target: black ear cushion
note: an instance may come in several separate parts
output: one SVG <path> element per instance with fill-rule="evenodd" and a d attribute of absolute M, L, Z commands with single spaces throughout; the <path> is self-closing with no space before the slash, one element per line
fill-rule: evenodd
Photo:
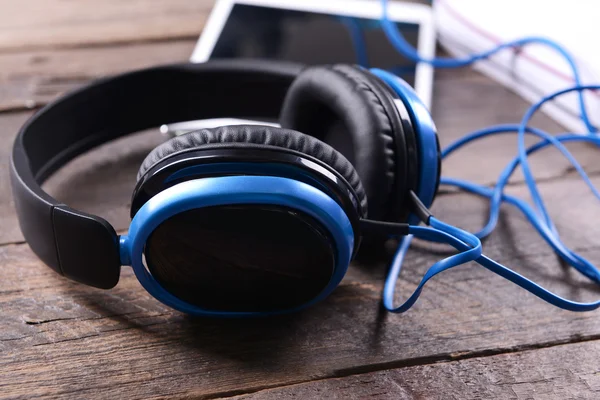
<path fill-rule="evenodd" d="M 308 68 L 299 75 L 289 89 L 283 104 L 280 121 L 282 127 L 297 130 L 317 138 L 329 144 L 349 159 L 358 173 L 365 188 L 369 204 L 369 217 L 375 219 L 384 219 L 389 214 L 391 194 L 393 190 L 404 191 L 406 186 L 405 143 L 395 143 L 395 137 L 404 140 L 402 135 L 395 135 L 394 130 L 402 131 L 401 121 L 390 94 L 368 72 L 357 67 L 346 65 Z"/>
<path fill-rule="evenodd" d="M 175 137 L 153 149 L 144 160 L 138 172 L 138 181 L 157 163 L 169 157 L 183 152 L 208 146 L 230 144 L 276 147 L 296 151 L 318 159 L 331 167 L 343 177 L 355 192 L 361 207 L 362 214 L 366 216 L 367 208 L 367 197 L 359 177 L 352 164 L 341 154 L 333 148 L 317 139 L 293 130 L 257 125 L 240 125 L 236 126 L 227 126 L 211 129 L 203 129 Z"/>

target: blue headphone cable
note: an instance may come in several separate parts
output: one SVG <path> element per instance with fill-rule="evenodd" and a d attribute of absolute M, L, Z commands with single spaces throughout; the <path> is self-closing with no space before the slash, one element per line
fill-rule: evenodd
<path fill-rule="evenodd" d="M 482 254 L 481 240 L 491 234 L 497 225 L 501 204 L 505 202 L 517 208 L 525 216 L 540 235 L 565 262 L 594 282 L 600 283 L 600 271 L 590 262 L 569 248 L 563 243 L 540 194 L 527 158 L 531 154 L 553 145 L 565 156 L 595 196 L 600 200 L 600 194 L 576 159 L 563 144 L 569 142 L 586 142 L 600 145 L 600 137 L 595 135 L 596 129 L 588 118 L 583 95 L 583 90 L 599 90 L 600 85 L 582 85 L 577 67 L 571 55 L 562 47 L 550 39 L 539 37 L 528 37 L 504 43 L 484 52 L 461 59 L 443 58 L 425 59 L 406 41 L 394 23 L 388 19 L 387 0 L 381 0 L 383 11 L 381 23 L 387 38 L 399 52 L 414 62 L 424 62 L 438 68 L 457 68 L 472 64 L 505 49 L 515 49 L 534 43 L 546 45 L 558 51 L 570 65 L 575 85 L 544 97 L 529 108 L 519 124 L 496 125 L 469 134 L 449 145 L 442 153 L 442 159 L 466 145 L 487 136 L 516 133 L 518 142 L 518 154 L 503 170 L 493 188 L 454 178 L 442 177 L 440 184 L 454 186 L 490 200 L 488 221 L 480 231 L 474 234 L 444 223 L 432 216 L 423 221 L 430 226 L 410 226 L 409 235 L 402 238 L 393 260 L 384 286 L 383 303 L 386 309 L 395 313 L 405 312 L 415 303 L 427 281 L 442 271 L 473 261 L 516 284 L 551 304 L 572 311 L 589 311 L 600 307 L 600 301 L 584 303 L 565 299 Z M 414 237 L 428 241 L 449 244 L 460 252 L 435 263 L 428 269 L 414 292 L 399 307 L 394 307 L 394 293 L 404 258 Z M 588 130 L 588 135 L 569 133 L 554 136 L 542 130 L 527 126 L 531 117 L 547 102 L 570 92 L 577 92 L 582 119 Z M 519 164 L 523 170 L 526 185 L 533 200 L 533 207 L 523 200 L 504 193 L 508 180 Z M 542 140 L 527 149 L 524 139 L 526 134 L 538 136 Z"/>

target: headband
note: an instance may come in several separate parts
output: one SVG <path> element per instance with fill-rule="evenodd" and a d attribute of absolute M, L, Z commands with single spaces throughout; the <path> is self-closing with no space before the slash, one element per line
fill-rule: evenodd
<path fill-rule="evenodd" d="M 11 183 L 20 226 L 26 240 L 41 260 L 62 275 L 83 283 L 102 288 L 111 288 L 118 282 L 121 264 L 119 254 L 118 237 L 113 227 L 103 218 L 73 209 L 53 198 L 42 189 L 41 185 L 52 173 L 72 159 L 92 148 L 128 134 L 170 123 L 200 119 L 230 117 L 276 120 L 288 88 L 303 68 L 301 65 L 281 62 L 249 60 L 228 60 L 194 64 L 182 64 L 150 68 L 96 81 L 53 102 L 40 110 L 20 130 L 14 144 L 10 165 Z"/>

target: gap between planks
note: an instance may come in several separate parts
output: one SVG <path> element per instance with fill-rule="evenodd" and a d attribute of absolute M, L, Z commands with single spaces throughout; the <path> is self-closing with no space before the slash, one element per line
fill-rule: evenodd
<path fill-rule="evenodd" d="M 316 395 L 320 397 L 324 393 L 335 393 L 338 398 L 393 398 L 410 399 L 433 398 L 437 399 L 456 398 L 474 399 L 491 398 L 554 398 L 558 399 L 571 398 L 596 399 L 599 391 L 598 364 L 596 360 L 599 348 L 591 343 L 586 345 L 578 344 L 568 344 L 510 354 L 500 354 L 493 357 L 477 357 L 468 359 L 380 371 L 341 378 L 318 379 L 303 383 L 262 389 L 254 392 L 216 398 L 241 400 L 275 399 L 292 397 L 296 398 L 311 398 Z M 561 357 L 575 355 L 575 359 L 561 360 Z M 580 366 L 582 360 L 585 364 Z"/>
<path fill-rule="evenodd" d="M 330 376 L 325 376 L 312 379 L 300 380 L 280 385 L 267 385 L 244 389 L 226 391 L 222 392 L 209 394 L 205 396 L 199 396 L 194 398 L 205 400 L 225 399 L 242 395 L 254 394 L 271 389 L 281 389 L 307 383 L 313 383 L 330 380 L 390 370 L 396 370 L 419 366 L 438 365 L 473 359 L 484 359 L 488 357 L 510 354 L 515 354 L 528 352 L 573 344 L 591 342 L 600 340 L 600 334 L 584 337 L 574 337 L 574 340 L 564 340 L 510 347 L 471 352 L 466 352 L 455 354 L 442 354 L 438 356 L 429 356 L 369 365 L 359 367 L 340 370 Z"/>

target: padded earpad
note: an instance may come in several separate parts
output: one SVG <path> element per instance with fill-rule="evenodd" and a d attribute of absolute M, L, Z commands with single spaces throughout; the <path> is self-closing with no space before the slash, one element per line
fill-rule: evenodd
<path fill-rule="evenodd" d="M 283 104 L 280 121 L 282 127 L 297 130 L 317 138 L 329 144 L 349 159 L 358 173 L 365 189 L 369 204 L 369 218 L 384 219 L 389 215 L 391 207 L 392 191 L 397 190 L 403 194 L 406 187 L 406 148 L 405 143 L 395 143 L 395 137 L 404 140 L 403 135 L 394 133 L 402 131 L 401 121 L 389 92 L 366 71 L 354 66 L 344 65 L 312 67 L 305 70 L 298 76 L 289 89 Z"/>
<path fill-rule="evenodd" d="M 175 137 L 153 149 L 147 156 L 140 167 L 137 177 L 139 181 L 146 172 L 159 162 L 171 156 L 190 150 L 208 147 L 227 146 L 248 144 L 255 146 L 264 146 L 290 149 L 311 156 L 327 164 L 340 174 L 354 190 L 361 207 L 362 214 L 366 216 L 367 210 L 367 197 L 360 180 L 359 176 L 350 162 L 341 154 L 330 146 L 317 139 L 293 130 L 257 125 L 238 125 L 199 130 Z"/>

